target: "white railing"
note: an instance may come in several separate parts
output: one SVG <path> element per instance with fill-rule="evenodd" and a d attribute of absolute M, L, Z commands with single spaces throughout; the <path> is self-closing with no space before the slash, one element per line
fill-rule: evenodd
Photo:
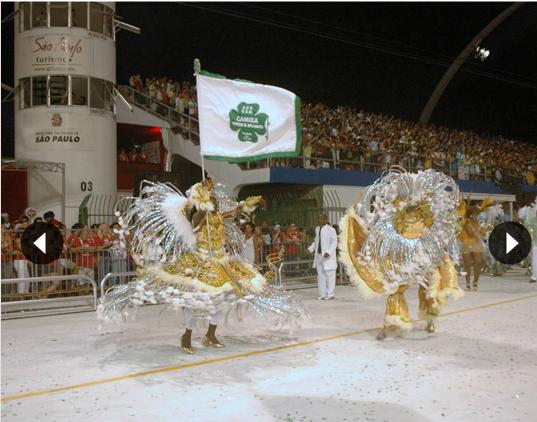
<path fill-rule="evenodd" d="M 172 131 L 178 130 L 182 132 L 183 137 L 193 142 L 194 144 L 199 145 L 199 120 L 187 114 L 183 113 L 156 99 L 143 92 L 138 91 L 128 86 L 118 86 L 119 92 L 130 102 L 146 111 L 159 117 L 171 123 Z"/>
<path fill-rule="evenodd" d="M 76 296 L 52 298 L 40 299 L 20 300 L 1 303 L 2 315 L 2 319 L 47 315 L 52 315 L 64 313 L 86 311 L 95 311 L 97 306 L 97 285 L 95 281 L 87 275 L 81 274 L 73 274 L 73 275 L 18 278 L 1 279 L 1 284 L 36 283 L 45 283 L 53 281 L 70 280 L 84 281 L 91 284 L 93 293 L 88 296 Z"/>

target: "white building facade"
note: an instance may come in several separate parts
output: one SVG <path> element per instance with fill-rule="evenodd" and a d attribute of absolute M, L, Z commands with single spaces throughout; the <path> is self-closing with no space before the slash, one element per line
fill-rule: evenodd
<path fill-rule="evenodd" d="M 20 9 L 15 21 L 15 84 L 17 88 L 15 106 L 15 159 L 65 163 L 65 186 L 66 220 L 68 224 L 77 220 L 78 207 L 87 194 L 116 194 L 116 161 L 117 153 L 114 90 L 116 82 L 116 52 L 114 28 L 114 4 L 89 2 L 19 2 L 15 7 Z M 28 202 L 41 211 L 56 210 L 60 207 L 61 183 L 58 175 L 35 172 L 28 176 Z"/>

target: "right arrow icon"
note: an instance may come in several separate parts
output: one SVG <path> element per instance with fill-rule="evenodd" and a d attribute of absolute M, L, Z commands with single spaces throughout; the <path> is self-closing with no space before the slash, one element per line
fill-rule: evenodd
<path fill-rule="evenodd" d="M 506 265 L 513 265 L 521 262 L 527 257 L 531 250 L 532 246 L 532 239 L 527 229 L 521 224 L 514 222 L 504 222 L 495 227 L 490 234 L 488 241 L 489 250 L 494 259 Z"/>
<path fill-rule="evenodd" d="M 506 254 L 510 253 L 519 243 L 519 242 L 512 237 L 509 233 L 506 233 Z"/>

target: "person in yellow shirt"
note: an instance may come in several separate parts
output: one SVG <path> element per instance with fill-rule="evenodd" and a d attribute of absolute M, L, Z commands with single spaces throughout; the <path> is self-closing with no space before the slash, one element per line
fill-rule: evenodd
<path fill-rule="evenodd" d="M 427 157 L 424 162 L 424 167 L 425 169 L 429 169 L 432 168 L 432 163 L 430 158 L 428 157 Z"/>
<path fill-rule="evenodd" d="M 311 143 L 306 143 L 308 144 L 304 145 L 303 150 L 305 161 L 305 168 L 309 168 L 313 167 L 311 165 L 312 147 Z"/>

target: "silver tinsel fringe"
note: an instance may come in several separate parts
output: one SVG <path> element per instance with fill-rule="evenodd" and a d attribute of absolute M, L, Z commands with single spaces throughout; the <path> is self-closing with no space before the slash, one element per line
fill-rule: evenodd
<path fill-rule="evenodd" d="M 251 294 L 241 297 L 231 292 L 225 293 L 221 292 L 213 294 L 202 292 L 181 290 L 147 277 L 147 278 L 133 281 L 125 285 L 115 286 L 108 290 L 101 299 L 97 310 L 98 318 L 108 322 L 112 321 L 121 323 L 134 316 L 139 306 L 147 303 L 152 304 L 165 304 L 170 305 L 175 309 L 191 310 L 193 319 L 205 322 L 212 314 L 221 313 L 226 321 L 230 319 L 240 320 L 242 312 L 247 309 L 253 310 L 256 316 L 269 321 L 279 327 L 288 326 L 293 327 L 300 324 L 300 321 L 308 317 L 301 303 L 293 294 L 275 286 L 266 285 L 261 294 Z"/>

